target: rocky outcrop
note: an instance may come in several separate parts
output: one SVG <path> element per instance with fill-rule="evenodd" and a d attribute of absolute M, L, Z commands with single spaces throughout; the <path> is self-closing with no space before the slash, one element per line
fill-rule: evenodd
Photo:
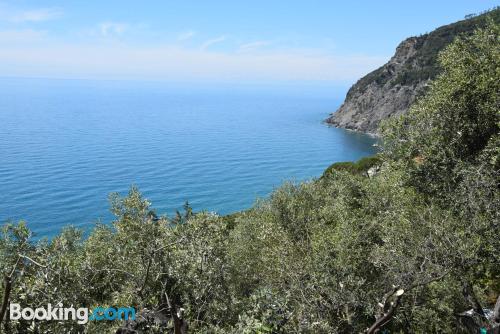
<path fill-rule="evenodd" d="M 331 124 L 335 126 L 370 133 L 376 133 L 380 121 L 394 115 L 405 113 L 425 86 L 428 80 L 420 81 L 413 85 L 395 84 L 392 82 L 404 72 L 408 62 L 416 53 L 416 49 L 418 42 L 418 38 L 410 38 L 401 43 L 398 47 L 395 56 L 392 57 L 388 63 L 368 76 L 362 79 L 350 89 L 344 102 L 337 112 L 327 119 L 327 123 Z"/>
<path fill-rule="evenodd" d="M 490 12 L 448 25 L 439 28 L 430 33 L 416 37 L 409 38 L 399 44 L 394 55 L 386 64 L 362 78 L 349 89 L 345 100 L 341 107 L 327 119 L 326 123 L 339 127 L 363 132 L 376 134 L 381 121 L 390 117 L 406 113 L 415 100 L 424 93 L 428 83 L 438 75 L 440 71 L 437 59 L 438 53 L 453 41 L 455 37 L 461 34 L 468 34 L 486 23 L 486 16 L 491 16 L 495 22 L 500 22 L 500 8 Z"/>

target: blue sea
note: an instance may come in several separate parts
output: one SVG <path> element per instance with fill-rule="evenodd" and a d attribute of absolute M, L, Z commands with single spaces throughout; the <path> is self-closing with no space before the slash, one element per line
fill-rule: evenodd
<path fill-rule="evenodd" d="M 206 210 L 226 214 L 248 208 L 259 198 L 265 197 L 286 180 L 297 182 L 317 177 L 333 162 L 357 159 L 375 152 L 374 139 L 364 135 L 326 126 L 320 122 L 339 106 L 344 96 L 333 92 L 270 87 L 215 85 L 178 85 L 162 83 L 74 80 L 0 79 L 0 222 L 25 220 L 37 237 L 52 236 L 68 224 L 87 229 L 97 221 L 110 222 L 113 218 L 109 211 L 108 194 L 114 192 L 126 194 L 131 185 L 137 185 L 159 214 L 172 215 L 187 199 L 196 211 Z"/>

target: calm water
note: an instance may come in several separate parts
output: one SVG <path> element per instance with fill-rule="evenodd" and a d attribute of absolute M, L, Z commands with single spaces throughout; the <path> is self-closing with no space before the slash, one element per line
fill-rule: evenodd
<path fill-rule="evenodd" d="M 196 211 L 204 209 L 224 214 L 250 207 L 256 198 L 267 195 L 284 180 L 304 180 L 319 176 L 331 162 L 356 159 L 374 152 L 373 138 L 324 126 L 320 121 L 339 105 L 342 96 L 334 96 L 266 91 L 255 89 L 188 89 L 159 84 L 75 81 L 0 79 L 0 221 L 25 219 L 38 236 L 53 235 L 66 223 L 85 228 L 98 220 L 110 221 L 107 196 L 111 192 L 125 193 L 132 184 L 136 184 L 160 213 L 171 214 L 188 199 Z"/>

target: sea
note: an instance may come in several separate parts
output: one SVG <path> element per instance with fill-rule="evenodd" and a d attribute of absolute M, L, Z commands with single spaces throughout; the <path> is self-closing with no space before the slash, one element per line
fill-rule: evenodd
<path fill-rule="evenodd" d="M 137 186 L 159 215 L 172 216 L 187 200 L 195 211 L 209 211 L 224 215 L 250 208 L 258 198 L 265 198 L 285 181 L 301 182 L 320 177 L 323 171 L 333 162 L 354 160 L 376 153 L 376 139 L 366 135 L 326 126 L 322 121 L 339 106 L 345 95 L 345 90 L 336 90 L 259 85 L 201 84 L 131 81 L 0 78 L 0 224 L 25 220 L 37 238 L 55 236 L 64 226 L 72 225 L 87 231 L 97 223 L 109 223 L 114 219 L 109 210 L 108 195 L 115 192 L 126 195 L 132 185 Z"/>

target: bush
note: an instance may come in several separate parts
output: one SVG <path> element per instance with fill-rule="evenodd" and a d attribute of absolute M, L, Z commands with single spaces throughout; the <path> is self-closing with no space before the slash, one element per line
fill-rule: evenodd
<path fill-rule="evenodd" d="M 380 166 L 382 164 L 382 160 L 380 156 L 374 155 L 375 156 L 365 157 L 355 162 L 338 162 L 333 164 L 327 168 L 324 172 L 322 177 L 326 178 L 330 176 L 336 172 L 334 171 L 342 171 L 347 172 L 353 175 L 361 175 L 366 176 L 369 169 L 376 166 Z"/>

